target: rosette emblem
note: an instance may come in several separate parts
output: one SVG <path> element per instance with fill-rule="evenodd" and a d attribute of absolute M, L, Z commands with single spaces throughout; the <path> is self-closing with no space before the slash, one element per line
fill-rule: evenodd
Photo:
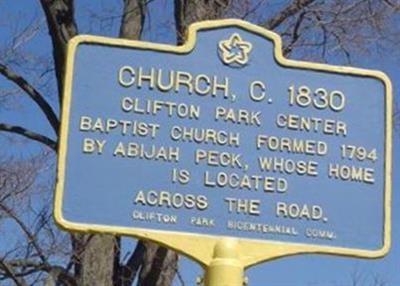
<path fill-rule="evenodd" d="M 241 66 L 246 65 L 249 59 L 249 54 L 252 48 L 252 44 L 250 42 L 244 41 L 238 33 L 233 33 L 229 38 L 225 40 L 221 40 L 218 45 L 220 57 L 223 63 L 228 65 L 235 66 Z"/>

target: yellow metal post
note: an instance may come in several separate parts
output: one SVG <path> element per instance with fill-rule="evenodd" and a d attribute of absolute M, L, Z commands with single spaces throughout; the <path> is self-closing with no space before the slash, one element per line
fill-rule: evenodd
<path fill-rule="evenodd" d="M 214 250 L 213 259 L 206 269 L 204 280 L 204 286 L 244 286 L 244 268 L 239 256 L 238 251 L 238 243 L 236 239 L 225 238 L 222 239 L 215 245 Z"/>

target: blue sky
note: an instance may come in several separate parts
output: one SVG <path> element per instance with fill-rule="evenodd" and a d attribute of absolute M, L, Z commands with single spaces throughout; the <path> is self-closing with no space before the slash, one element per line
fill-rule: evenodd
<path fill-rule="evenodd" d="M 389 254 L 385 258 L 372 260 L 322 255 L 301 255 L 279 259 L 252 267 L 246 273 L 250 281 L 250 285 L 275 285 L 279 286 L 294 285 L 306 286 L 319 285 L 345 286 L 351 284 L 351 275 L 362 275 L 364 281 L 372 281 L 373 276 L 381 277 L 389 285 L 393 286 L 400 285 L 400 230 L 400 195 L 398 191 L 400 182 L 399 171 L 400 166 L 396 158 L 400 158 L 400 134 L 394 131 L 393 152 L 392 230 L 392 247 Z M 41 11 L 38 6 L 38 1 L 18 1 L 0 1 L 1 16 L 0 25 L 0 49 L 6 45 L 10 35 L 24 27 L 29 23 L 38 21 L 41 28 L 35 38 L 23 44 L 23 51 L 31 51 L 35 55 L 45 58 L 51 55 L 50 44 Z M 13 103 L 12 108 L 0 108 L 0 121 L 22 125 L 53 137 L 51 129 L 46 125 L 42 124 L 44 119 L 26 98 L 20 96 L 17 101 Z M 117 12 L 118 5 L 108 6 L 109 1 L 100 1 L 95 4 L 90 1 L 77 1 L 76 11 L 81 32 L 98 32 L 100 26 L 107 34 L 117 34 L 116 24 L 118 20 L 108 20 L 100 25 L 98 16 L 93 16 L 99 9 L 111 7 L 109 13 Z M 394 88 L 394 97 L 398 98 L 400 74 L 398 67 L 400 62 L 398 56 L 393 54 L 364 58 L 355 58 L 354 66 L 381 70 L 388 74 L 392 81 Z M 1 135 L 0 140 L 0 149 L 10 154 L 23 154 L 27 155 L 35 153 L 40 147 L 36 144 L 29 144 L 29 148 L 24 141 L 12 146 Z M 159 29 L 153 24 L 157 20 L 157 12 L 146 25 L 146 40 L 169 42 L 173 42 L 172 35 L 166 30 Z M 201 274 L 201 269 L 195 264 L 183 258 L 180 263 L 180 272 L 187 285 L 192 285 L 196 276 Z M 54 90 L 46 85 L 48 77 L 35 78 L 43 88 L 56 109 Z M 23 66 L 15 66 L 18 71 L 31 76 L 35 74 L 35 66 L 28 71 Z M 7 82 L 0 78 L 0 88 L 13 88 Z M 164 4 L 167 12 L 170 8 L 169 4 Z M 172 21 L 166 21 L 165 25 L 173 25 Z M 126 240 L 126 248 L 133 243 Z M 177 280 L 175 285 L 180 285 Z M 366 283 L 361 285 L 370 285 Z"/>

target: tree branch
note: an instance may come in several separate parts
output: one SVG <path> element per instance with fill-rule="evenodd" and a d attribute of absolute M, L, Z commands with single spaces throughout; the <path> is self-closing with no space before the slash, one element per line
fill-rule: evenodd
<path fill-rule="evenodd" d="M 120 282 L 118 285 L 124 286 L 128 286 L 132 285 L 133 282 L 139 270 L 139 269 L 143 262 L 143 259 L 145 252 L 146 249 L 143 242 L 142 241 L 138 241 L 135 250 L 130 257 L 126 264 L 121 267 L 120 270 L 119 276 Z"/>
<path fill-rule="evenodd" d="M 302 23 L 306 14 L 306 13 L 304 10 L 299 16 L 295 24 L 293 29 L 292 36 L 290 43 L 284 48 L 283 53 L 286 57 L 289 53 L 290 54 L 293 49 L 293 47 L 296 43 L 300 37 L 299 30 Z"/>
<path fill-rule="evenodd" d="M 395 3 L 397 4 L 395 4 L 390 1 L 391 0 L 383 0 L 384 3 L 388 5 L 388 6 L 392 8 L 396 11 L 400 10 L 400 4 Z"/>
<path fill-rule="evenodd" d="M 175 24 L 176 32 L 177 44 L 179 45 L 183 45 L 185 41 L 186 25 L 184 24 L 185 18 L 185 1 L 183 0 L 174 0 L 174 10 Z"/>
<path fill-rule="evenodd" d="M 285 7 L 273 17 L 267 21 L 261 24 L 259 24 L 267 29 L 273 30 L 276 28 L 285 21 L 285 20 L 294 15 L 306 7 L 314 2 L 316 0 L 294 0 L 289 4 Z"/>
<path fill-rule="evenodd" d="M 33 246 L 36 250 L 42 262 L 46 265 L 47 265 L 47 259 L 43 251 L 37 242 L 35 237 L 21 219 L 17 217 L 13 210 L 8 207 L 4 204 L 0 204 L 0 208 L 16 222 L 23 232 L 27 237 L 29 242 L 32 243 Z"/>
<path fill-rule="evenodd" d="M 28 286 L 28 285 L 24 280 L 23 278 L 17 276 L 16 274 L 10 265 L 4 261 L 5 260 L 0 259 L 0 267 L 3 268 L 7 276 L 15 282 L 16 286 Z"/>
<path fill-rule="evenodd" d="M 123 0 L 124 4 L 123 10 L 123 14 L 120 27 L 119 37 L 123 38 L 136 40 L 140 39 L 143 28 L 145 17 L 146 0 Z"/>
<path fill-rule="evenodd" d="M 68 286 L 76 286 L 78 285 L 76 280 L 73 276 L 66 272 L 64 268 L 62 267 L 57 266 L 53 266 L 48 270 L 49 276 L 48 278 L 50 285 L 59 285 L 59 282 L 63 282 L 62 286 L 63 285 Z M 53 282 L 55 284 L 50 284 Z"/>
<path fill-rule="evenodd" d="M 57 147 L 57 142 L 51 139 L 46 136 L 33 132 L 24 128 L 20 126 L 16 126 L 2 123 L 0 123 L 0 131 L 4 131 L 18 134 L 33 140 L 37 141 L 46 145 L 55 151 L 56 151 Z"/>
<path fill-rule="evenodd" d="M 24 269 L 23 272 L 13 272 L 15 277 L 19 277 L 29 275 L 35 272 L 43 271 L 49 274 L 50 279 L 54 279 L 52 280 L 58 282 L 62 281 L 64 286 L 76 286 L 77 284 L 75 278 L 70 274 L 69 274 L 67 270 L 60 266 L 55 265 L 55 266 L 50 265 L 32 260 L 26 259 L 19 259 L 6 261 L 3 257 L 0 261 L 1 261 L 11 268 L 19 268 Z M 7 275 L 11 275 L 8 272 Z"/>
<path fill-rule="evenodd" d="M 68 41 L 73 37 L 78 34 L 77 26 L 74 17 L 74 7 L 73 0 L 40 0 L 44 12 L 46 17 L 49 32 L 53 46 L 53 55 L 58 86 L 59 96 L 59 103 L 62 104 L 62 92 L 64 76 L 65 62 Z"/>
<path fill-rule="evenodd" d="M 8 79 L 13 82 L 21 88 L 25 93 L 29 95 L 32 100 L 38 105 L 43 112 L 56 134 L 58 134 L 59 122 L 57 117 L 55 113 L 52 108 L 42 95 L 29 83 L 20 75 L 16 73 L 6 66 L 0 63 L 0 73 Z"/>

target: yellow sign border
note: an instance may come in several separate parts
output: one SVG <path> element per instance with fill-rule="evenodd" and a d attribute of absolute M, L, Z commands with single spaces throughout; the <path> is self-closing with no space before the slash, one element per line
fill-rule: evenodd
<path fill-rule="evenodd" d="M 389 250 L 391 242 L 391 188 L 392 132 L 392 86 L 390 80 L 386 74 L 380 71 L 341 66 L 337 66 L 286 59 L 282 53 L 282 42 L 280 36 L 273 32 L 241 20 L 233 19 L 226 20 L 206 21 L 193 24 L 189 27 L 186 44 L 177 46 L 130 40 L 109 38 L 89 35 L 80 35 L 75 37 L 68 43 L 68 47 L 63 91 L 64 99 L 62 107 L 61 130 L 58 151 L 57 180 L 54 201 L 54 217 L 57 224 L 62 228 L 69 231 L 116 234 L 134 236 L 142 239 L 151 240 L 189 256 L 205 267 L 209 265 L 213 259 L 214 248 L 223 237 L 170 231 L 163 231 L 134 228 L 75 223 L 68 221 L 62 216 L 62 204 L 67 147 L 67 137 L 69 126 L 69 118 L 73 75 L 74 57 L 77 46 L 82 43 L 92 43 L 122 47 L 133 47 L 137 49 L 153 50 L 179 54 L 189 53 L 195 47 L 197 31 L 211 29 L 234 26 L 262 36 L 274 43 L 274 56 L 278 64 L 284 67 L 296 68 L 369 77 L 375 78 L 381 81 L 385 87 L 385 177 L 383 247 L 376 250 L 368 250 L 285 242 L 237 238 L 237 248 L 238 258 L 245 268 L 255 264 L 280 257 L 297 254 L 314 253 L 371 258 L 384 256 Z"/>

